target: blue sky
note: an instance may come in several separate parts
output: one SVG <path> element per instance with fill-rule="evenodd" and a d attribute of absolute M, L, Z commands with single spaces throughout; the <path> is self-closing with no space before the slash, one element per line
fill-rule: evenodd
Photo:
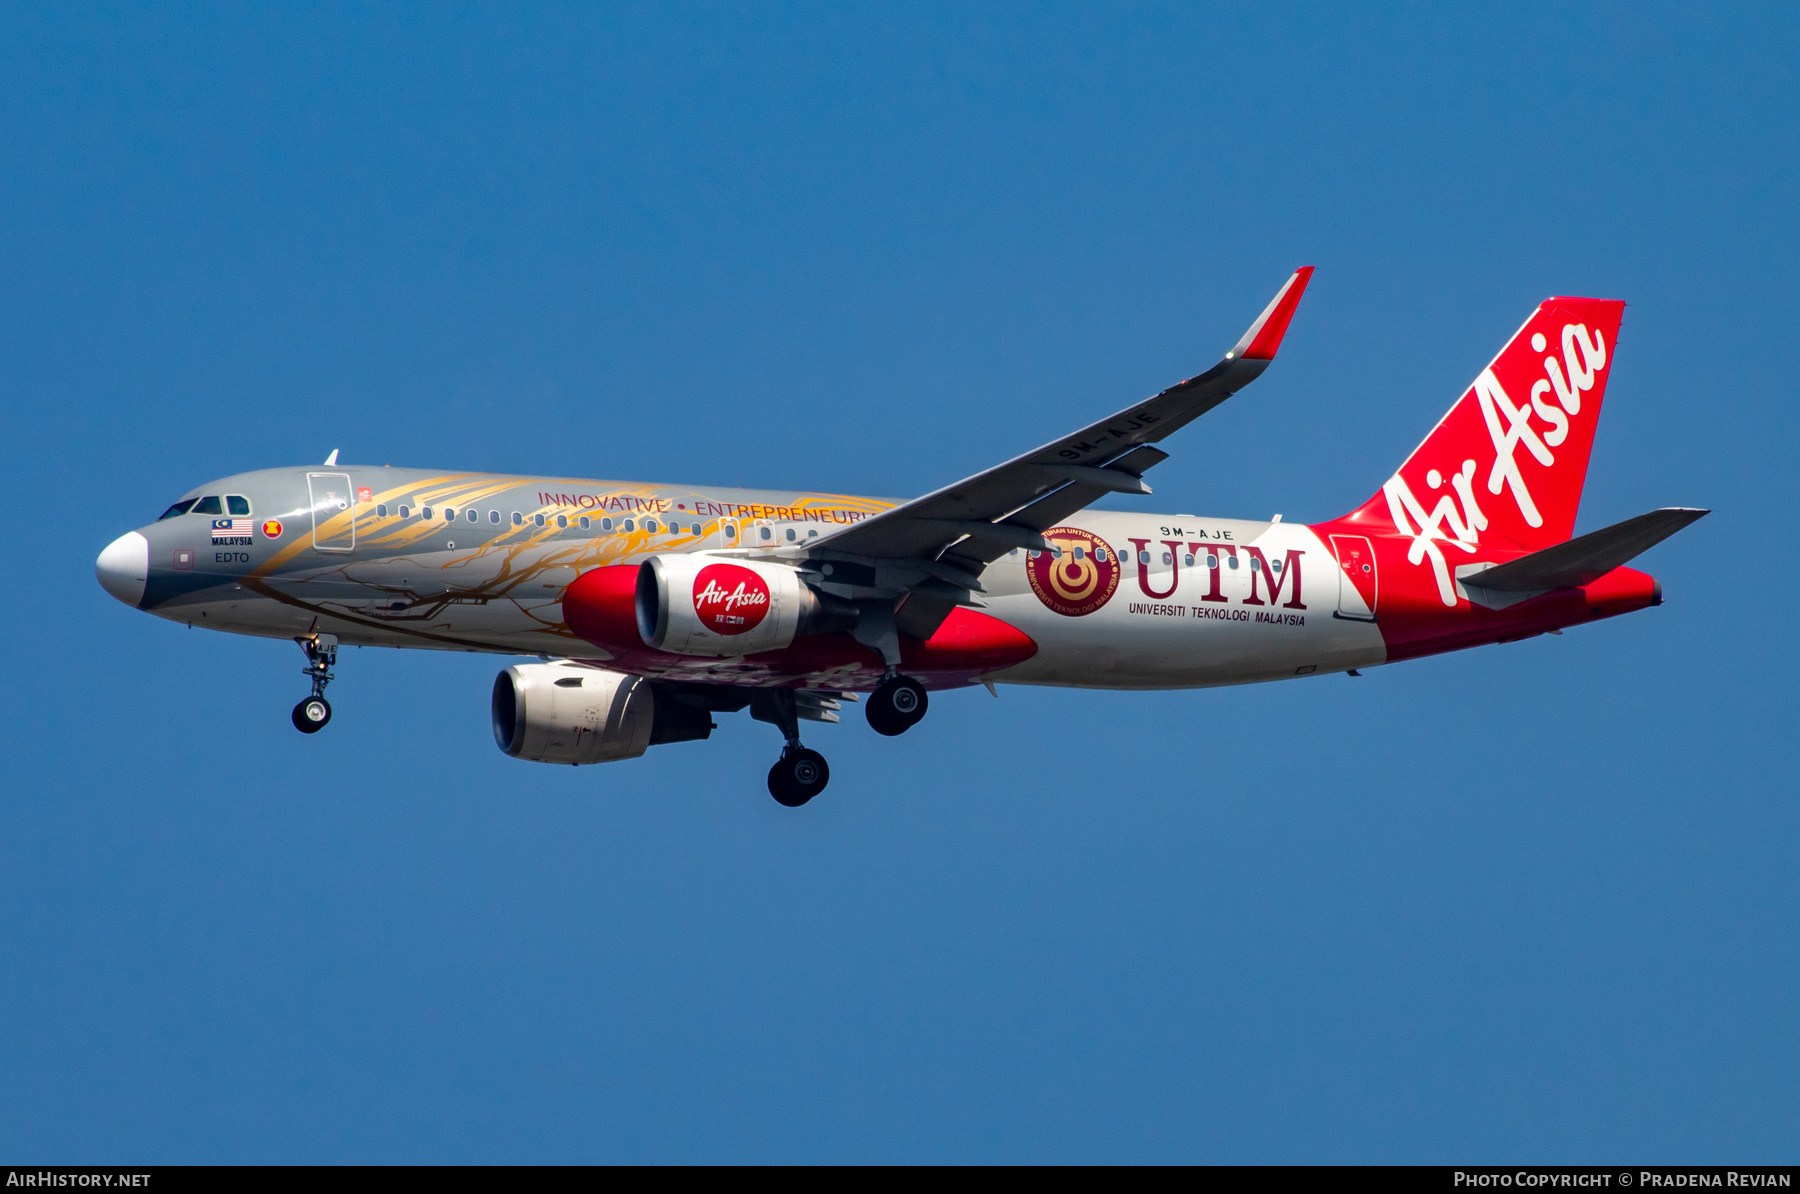
<path fill-rule="evenodd" d="M 1305 6 L 710 6 L 6 7 L 0 20 L 0 395 L 19 503 L 0 654 L 0 1154 L 36 1160 L 1792 1161 L 1800 1128 L 1792 552 L 1780 547 L 1795 500 L 1797 19 L 1791 7 Z M 1665 606 L 1556 637 L 1281 686 L 1157 695 L 1017 690 L 949 694 L 903 739 L 880 739 L 857 717 L 810 734 L 834 766 L 830 792 L 796 815 L 763 791 L 778 735 L 739 715 L 712 738 L 599 769 L 534 768 L 497 752 L 485 721 L 495 658 L 346 651 L 328 732 L 304 739 L 286 721 L 304 686 L 292 646 L 190 632 L 123 609 L 92 581 L 98 549 L 207 477 L 317 459 L 915 495 L 1056 436 L 1212 363 L 1296 265 L 1319 267 L 1278 362 L 1258 384 L 1165 445 L 1156 510 L 1327 519 L 1367 498 L 1538 301 L 1552 292 L 1629 300 L 1578 530 L 1678 503 L 1717 511 L 1642 561 L 1665 582 Z"/>

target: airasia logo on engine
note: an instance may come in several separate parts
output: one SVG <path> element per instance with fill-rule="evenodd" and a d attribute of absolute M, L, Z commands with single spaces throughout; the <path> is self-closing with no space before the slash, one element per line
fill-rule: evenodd
<path fill-rule="evenodd" d="M 752 630 L 764 620 L 770 608 L 770 594 L 767 584 L 755 571 L 733 564 L 720 563 L 707 566 L 700 570 L 694 581 L 693 606 L 701 622 L 708 630 L 724 635 L 738 635 Z"/>

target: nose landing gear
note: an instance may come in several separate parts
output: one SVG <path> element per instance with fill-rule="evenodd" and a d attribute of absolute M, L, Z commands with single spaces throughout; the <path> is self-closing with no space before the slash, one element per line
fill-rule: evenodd
<path fill-rule="evenodd" d="M 905 732 L 923 718 L 928 708 L 928 696 L 922 685 L 912 678 L 892 672 L 871 694 L 866 707 L 867 720 L 875 731 L 885 736 L 896 736 Z"/>
<path fill-rule="evenodd" d="M 306 655 L 309 666 L 302 672 L 311 678 L 312 694 L 294 707 L 291 717 L 295 728 L 303 733 L 312 734 L 322 729 L 329 723 L 332 713 L 330 705 L 323 696 L 324 690 L 334 677 L 330 670 L 335 664 L 338 641 L 335 635 L 317 633 L 295 639 Z"/>

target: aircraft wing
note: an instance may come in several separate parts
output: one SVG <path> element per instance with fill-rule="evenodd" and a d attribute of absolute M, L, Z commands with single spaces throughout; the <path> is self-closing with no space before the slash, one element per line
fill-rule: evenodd
<path fill-rule="evenodd" d="M 928 579 L 909 587 L 903 629 L 928 635 L 955 604 L 969 604 L 984 565 L 1016 547 L 1045 548 L 1041 533 L 1110 492 L 1149 494 L 1141 474 L 1169 455 L 1153 445 L 1224 401 L 1263 372 L 1275 355 L 1313 271 L 1309 265 L 1295 272 L 1237 343 L 1214 367 L 1087 427 L 1006 462 L 836 532 L 810 545 L 810 555 L 874 561 L 916 561 Z"/>

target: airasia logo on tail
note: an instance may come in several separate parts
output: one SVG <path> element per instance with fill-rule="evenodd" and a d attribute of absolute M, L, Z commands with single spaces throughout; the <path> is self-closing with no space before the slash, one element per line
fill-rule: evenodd
<path fill-rule="evenodd" d="M 1531 319 L 1475 382 L 1420 449 L 1383 485 L 1386 512 L 1397 530 L 1412 538 L 1406 557 L 1411 566 L 1428 566 L 1443 606 L 1458 604 L 1452 560 L 1474 558 L 1484 533 L 1491 529 L 1502 545 L 1532 549 L 1568 538 L 1593 438 L 1593 424 L 1622 304 L 1585 300 L 1552 300 Z"/>
<path fill-rule="evenodd" d="M 702 568 L 695 577 L 693 592 L 693 607 L 705 628 L 723 635 L 743 634 L 757 627 L 769 613 L 771 592 L 762 577 L 752 570 L 734 564 L 720 563 Z"/>

